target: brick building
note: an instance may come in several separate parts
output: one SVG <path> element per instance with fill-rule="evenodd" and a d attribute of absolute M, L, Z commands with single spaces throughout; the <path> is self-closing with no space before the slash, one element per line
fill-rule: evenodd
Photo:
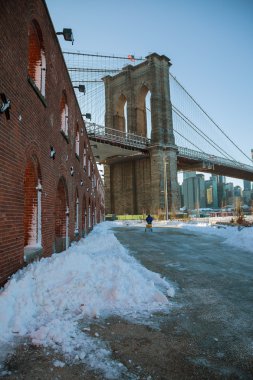
<path fill-rule="evenodd" d="M 64 250 L 72 240 L 77 239 L 89 232 L 93 225 L 102 220 L 104 213 L 104 193 L 103 186 L 90 145 L 83 120 L 52 22 L 44 0 L 13 0 L 1 3 L 0 22 L 1 29 L 0 50 L 0 207 L 0 284 L 4 283 L 9 276 L 32 259 Z M 8 99 L 11 103 L 11 108 L 8 107 Z"/>

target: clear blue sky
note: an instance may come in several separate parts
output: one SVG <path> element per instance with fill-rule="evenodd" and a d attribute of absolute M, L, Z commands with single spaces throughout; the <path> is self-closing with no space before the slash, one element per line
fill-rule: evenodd
<path fill-rule="evenodd" d="M 250 156 L 250 150 L 253 146 L 253 0 L 130 0 L 126 1 L 106 0 L 76 0 L 72 1 L 60 0 L 46 0 L 56 31 L 61 31 L 63 27 L 72 27 L 75 41 L 73 46 L 59 38 L 63 50 L 97 53 L 130 54 L 143 57 L 152 52 L 168 55 L 173 64 L 171 71 L 190 93 L 235 142 Z"/>

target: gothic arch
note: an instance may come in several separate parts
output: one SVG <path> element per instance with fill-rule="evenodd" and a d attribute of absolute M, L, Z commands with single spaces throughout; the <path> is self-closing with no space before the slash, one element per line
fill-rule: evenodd
<path fill-rule="evenodd" d="M 152 117 L 151 100 L 151 92 L 149 88 L 146 84 L 143 83 L 139 88 L 137 92 L 136 101 L 136 125 L 137 123 L 136 130 L 137 134 L 150 138 L 150 129 L 152 129 L 151 125 L 147 125 L 152 123 L 151 122 Z M 151 104 L 147 104 L 147 99 L 149 93 L 149 103 Z M 147 122 L 150 121 L 150 123 Z"/>
<path fill-rule="evenodd" d="M 58 182 L 56 193 L 55 208 L 55 252 L 60 252 L 68 248 L 69 242 L 69 207 L 68 194 L 67 183 L 65 177 L 61 176 Z"/>
<path fill-rule="evenodd" d="M 115 112 L 113 118 L 113 128 L 118 130 L 124 132 L 127 130 L 127 121 L 124 113 L 124 109 L 127 102 L 127 100 L 126 96 L 122 93 L 121 93 L 117 100 L 115 107 Z"/>
<path fill-rule="evenodd" d="M 41 194 L 42 188 L 41 183 L 42 181 L 41 176 L 41 172 L 39 162 L 37 157 L 34 153 L 29 157 L 27 158 L 25 167 L 24 176 L 24 219 L 24 245 L 29 251 L 30 247 L 41 246 L 42 242 L 41 219 Z"/>
<path fill-rule="evenodd" d="M 28 76 L 36 86 L 43 96 L 45 96 L 46 76 L 46 59 L 45 50 L 42 32 L 39 24 L 37 20 L 33 19 L 29 26 L 28 39 L 29 43 L 28 56 Z"/>

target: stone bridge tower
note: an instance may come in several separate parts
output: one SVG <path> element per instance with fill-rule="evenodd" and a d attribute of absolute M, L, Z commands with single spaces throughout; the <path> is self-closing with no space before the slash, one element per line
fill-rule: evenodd
<path fill-rule="evenodd" d="M 148 155 L 135 155 L 117 160 L 109 161 L 105 167 L 105 188 L 107 213 L 125 214 L 140 214 L 150 212 L 154 214 L 165 213 L 167 208 L 169 212 L 173 212 L 178 208 L 179 194 L 177 179 L 177 149 L 174 136 L 173 129 L 169 82 L 169 74 L 170 60 L 165 56 L 154 53 L 146 57 L 145 61 L 135 66 L 127 65 L 118 75 L 103 78 L 105 86 L 106 112 L 105 117 L 105 127 L 114 129 L 128 133 L 133 133 L 138 135 L 147 136 L 146 95 L 150 92 L 151 124 L 151 144 L 147 147 Z"/>

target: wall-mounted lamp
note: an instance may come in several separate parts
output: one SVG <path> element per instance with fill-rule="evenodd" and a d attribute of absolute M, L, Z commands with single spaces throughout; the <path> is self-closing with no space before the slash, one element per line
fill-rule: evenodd
<path fill-rule="evenodd" d="M 59 35 L 63 35 L 64 36 L 64 40 L 69 41 L 73 42 L 72 43 L 73 46 L 74 40 L 72 29 L 68 28 L 64 28 L 62 32 L 58 32 L 55 34 Z"/>
<path fill-rule="evenodd" d="M 86 113 L 81 115 L 87 119 L 91 120 L 91 113 Z"/>
<path fill-rule="evenodd" d="M 89 192 L 89 188 L 85 189 L 88 191 L 86 192 Z"/>
<path fill-rule="evenodd" d="M 84 132 L 83 128 L 82 127 L 80 131 L 81 135 L 82 137 L 84 133 Z"/>
<path fill-rule="evenodd" d="M 81 84 L 77 86 L 73 86 L 73 88 L 76 88 L 80 91 L 78 92 L 84 93 L 84 96 L 86 91 L 85 85 L 81 85 Z"/>
<path fill-rule="evenodd" d="M 83 186 L 83 180 L 81 178 L 80 185 L 81 186 Z"/>
<path fill-rule="evenodd" d="M 71 176 L 75 175 L 74 174 L 74 171 L 73 166 L 71 166 L 70 171 Z"/>
<path fill-rule="evenodd" d="M 50 146 L 50 158 L 55 159 L 56 152 L 53 146 Z"/>
<path fill-rule="evenodd" d="M 11 107 L 11 101 L 8 99 L 6 97 L 4 93 L 1 93 L 0 96 L 2 100 L 2 105 L 0 107 L 0 113 L 5 113 L 6 119 L 9 120 L 10 118 L 10 113 L 9 111 Z"/>

